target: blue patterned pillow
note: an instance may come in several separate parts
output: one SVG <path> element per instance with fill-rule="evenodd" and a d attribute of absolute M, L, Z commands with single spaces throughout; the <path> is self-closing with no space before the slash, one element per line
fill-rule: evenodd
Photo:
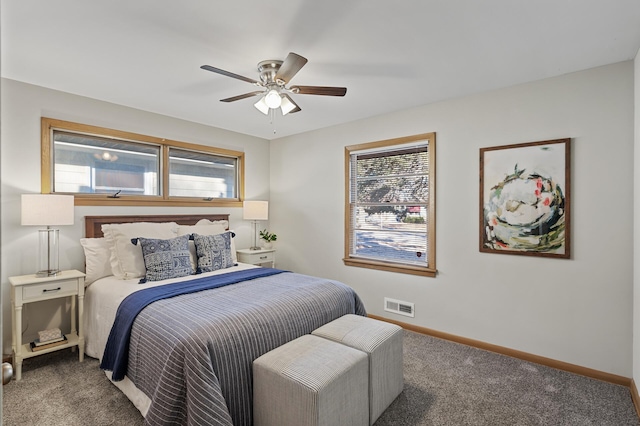
<path fill-rule="evenodd" d="M 131 241 L 138 242 L 142 245 L 142 252 L 146 270 L 145 277 L 140 280 L 140 284 L 148 281 L 155 281 L 191 275 L 194 273 L 190 260 L 189 245 L 189 235 L 182 236 L 170 239 L 162 239 L 138 238 Z"/>
<path fill-rule="evenodd" d="M 213 271 L 230 267 L 234 265 L 231 249 L 231 232 L 214 235 L 205 235 L 193 234 L 193 238 L 195 245 L 197 257 L 197 265 L 196 274 Z"/>

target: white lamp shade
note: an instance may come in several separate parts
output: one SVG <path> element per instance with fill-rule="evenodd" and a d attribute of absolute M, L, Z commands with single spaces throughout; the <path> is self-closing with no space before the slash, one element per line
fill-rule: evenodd
<path fill-rule="evenodd" d="M 260 111 L 264 114 L 266 115 L 268 114 L 270 109 L 268 105 L 267 105 L 265 101 L 265 97 L 264 96 L 260 98 L 260 100 L 255 103 L 254 106 Z"/>
<path fill-rule="evenodd" d="M 22 194 L 21 205 L 21 224 L 27 226 L 74 225 L 74 197 L 70 195 L 36 194 Z"/>
<path fill-rule="evenodd" d="M 286 97 L 282 97 L 281 109 L 283 116 L 287 114 L 296 108 L 296 105 L 292 102 Z"/>
<path fill-rule="evenodd" d="M 243 219 L 248 220 L 268 220 L 268 201 L 243 201 Z"/>

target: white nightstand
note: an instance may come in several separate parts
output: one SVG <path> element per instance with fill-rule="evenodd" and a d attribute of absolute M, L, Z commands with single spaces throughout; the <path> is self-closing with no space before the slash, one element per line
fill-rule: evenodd
<path fill-rule="evenodd" d="M 21 372 L 23 359 L 62 349 L 78 346 L 79 359 L 82 363 L 84 356 L 83 318 L 84 288 L 84 280 L 85 274 L 77 270 L 61 271 L 58 275 L 50 277 L 38 277 L 31 275 L 8 277 L 11 285 L 12 319 L 13 330 L 12 337 L 12 345 L 15 356 L 15 373 L 16 380 L 21 380 Z M 49 300 L 64 297 L 71 297 L 71 332 L 65 335 L 68 341 L 64 344 L 32 353 L 29 343 L 22 345 L 22 306 L 27 303 Z M 76 297 L 77 299 L 78 329 L 76 332 Z"/>
<path fill-rule="evenodd" d="M 237 251 L 238 261 L 244 263 L 256 265 L 270 264 L 271 268 L 275 267 L 275 249 L 265 249 L 255 250 L 245 249 L 241 249 Z"/>

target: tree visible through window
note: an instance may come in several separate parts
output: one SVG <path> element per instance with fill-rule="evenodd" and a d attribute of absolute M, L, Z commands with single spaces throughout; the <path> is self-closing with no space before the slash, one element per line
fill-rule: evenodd
<path fill-rule="evenodd" d="M 345 264 L 349 265 L 431 276 L 435 275 L 435 221 L 434 184 L 435 134 L 431 133 L 404 138 L 346 147 L 347 181 L 347 215 Z"/>

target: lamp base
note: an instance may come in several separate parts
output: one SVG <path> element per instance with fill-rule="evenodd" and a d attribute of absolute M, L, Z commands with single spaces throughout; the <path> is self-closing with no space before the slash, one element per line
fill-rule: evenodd
<path fill-rule="evenodd" d="M 48 227 L 39 231 L 38 264 L 36 276 L 39 277 L 46 277 L 55 276 L 60 272 L 59 265 L 59 230 Z"/>
<path fill-rule="evenodd" d="M 253 226 L 254 242 L 253 246 L 248 249 L 252 250 L 258 250 L 262 249 L 258 246 L 257 245 L 257 220 L 253 220 Z"/>
<path fill-rule="evenodd" d="M 56 276 L 61 273 L 61 270 L 42 270 L 44 271 L 39 271 L 34 275 L 39 278 L 47 277 Z"/>

